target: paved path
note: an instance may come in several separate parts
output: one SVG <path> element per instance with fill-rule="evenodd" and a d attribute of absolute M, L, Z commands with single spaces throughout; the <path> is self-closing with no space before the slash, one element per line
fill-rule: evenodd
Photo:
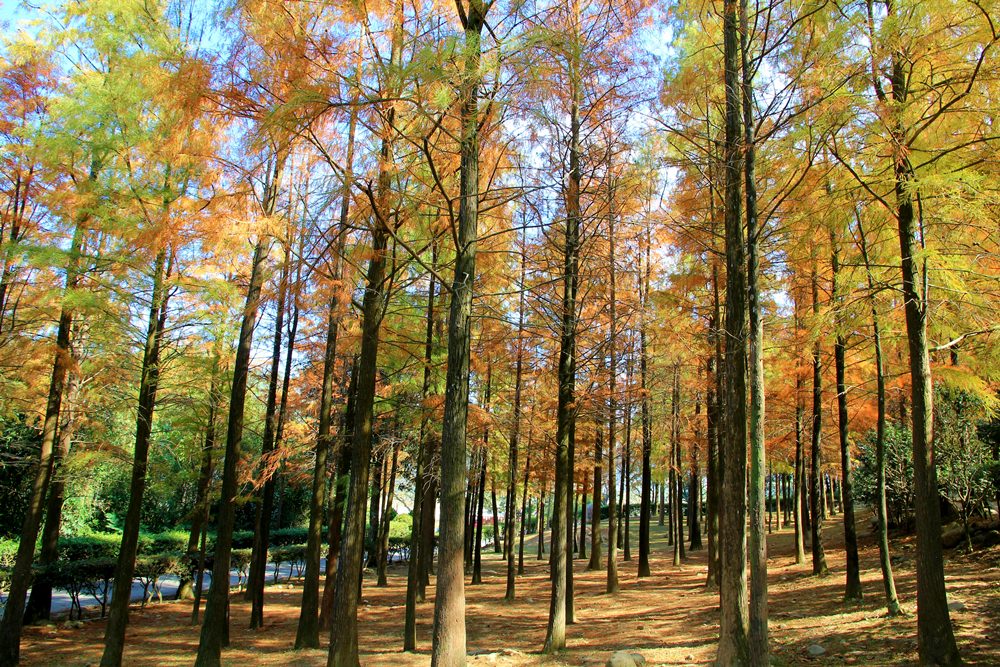
<path fill-rule="evenodd" d="M 61 589 L 53 589 L 51 610 L 53 614 L 59 614 L 68 613 L 71 606 L 71 599 L 68 593 Z M 175 597 L 180 580 L 174 575 L 168 575 L 160 578 L 160 589 L 164 600 L 169 600 Z M 300 569 L 293 569 L 293 563 L 282 563 L 278 572 L 279 580 L 287 580 L 293 572 L 300 573 Z M 134 580 L 131 595 L 133 603 L 143 600 L 143 586 Z M 101 604 L 92 597 L 82 593 L 80 599 L 81 607 L 96 607 Z M 271 585 L 274 581 L 274 563 L 268 563 L 266 571 L 266 583 Z M 230 570 L 230 586 L 235 587 L 240 580 L 236 570 Z M 211 570 L 205 570 L 205 591 L 211 585 Z M 321 562 L 321 566 L 325 572 L 325 557 Z M 0 601 L 5 601 L 4 597 L 0 597 Z M 300 564 L 302 571 L 305 565 Z"/>

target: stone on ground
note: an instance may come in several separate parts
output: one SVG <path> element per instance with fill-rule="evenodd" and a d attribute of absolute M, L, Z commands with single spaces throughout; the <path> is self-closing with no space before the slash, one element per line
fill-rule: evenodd
<path fill-rule="evenodd" d="M 818 644 L 813 644 L 808 647 L 807 651 L 810 656 L 814 657 L 818 657 L 826 654 L 826 649 L 822 646 Z"/>
<path fill-rule="evenodd" d="M 638 653 L 634 653 L 627 651 L 616 651 L 605 664 L 605 667 L 644 667 L 646 663 L 645 657 Z"/>

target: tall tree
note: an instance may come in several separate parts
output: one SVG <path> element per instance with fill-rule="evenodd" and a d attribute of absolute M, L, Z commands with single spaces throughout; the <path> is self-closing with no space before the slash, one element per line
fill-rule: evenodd
<path fill-rule="evenodd" d="M 809 495 L 811 535 L 811 546 L 813 575 L 826 575 L 828 571 L 823 543 L 822 486 L 823 482 L 821 445 L 822 441 L 822 368 L 820 335 L 815 335 L 812 354 L 812 368 L 813 372 L 812 393 L 811 446 L 811 463 L 809 475 Z M 818 321 L 820 311 L 818 273 L 814 257 L 810 280 L 812 301 L 813 320 Z"/>
<path fill-rule="evenodd" d="M 852 467 L 850 451 L 847 396 L 846 365 L 847 340 L 845 331 L 843 295 L 840 254 L 840 245 L 837 233 L 831 229 L 831 291 L 834 310 L 835 338 L 835 364 L 838 416 L 838 430 L 841 464 L 841 497 L 844 524 L 846 559 L 846 571 L 845 600 L 860 600 L 863 594 L 861 584 L 857 534 L 854 509 Z"/>
<path fill-rule="evenodd" d="M 455 0 L 464 35 L 463 54 L 464 61 L 459 90 L 460 116 L 460 196 L 456 240 L 455 272 L 449 309 L 446 391 L 441 450 L 441 509 L 438 576 L 436 586 L 432 665 L 446 667 L 465 664 L 466 655 L 464 575 L 462 565 L 463 526 L 461 512 L 466 463 L 466 430 L 468 409 L 470 324 L 475 275 L 476 248 L 480 190 L 479 181 L 479 94 L 481 83 L 482 31 L 494 0 Z"/>
<path fill-rule="evenodd" d="M 228 640 L 229 608 L 229 577 L 235 516 L 235 500 L 237 493 L 237 462 L 243 434 L 245 406 L 253 337 L 265 274 L 270 237 L 261 232 L 255 242 L 233 373 L 223 468 L 221 499 L 217 516 L 216 538 L 212 572 L 212 584 L 207 599 L 196 662 L 199 667 L 213 667 L 220 664 L 222 649 Z M 279 149 L 270 156 L 266 165 L 267 174 L 260 203 L 262 213 L 266 216 L 273 215 L 277 205 L 280 183 L 286 156 L 285 150 Z"/>

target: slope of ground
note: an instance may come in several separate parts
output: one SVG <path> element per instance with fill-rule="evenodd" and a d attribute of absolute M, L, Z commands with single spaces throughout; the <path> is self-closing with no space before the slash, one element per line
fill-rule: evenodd
<path fill-rule="evenodd" d="M 651 578 L 636 579 L 636 560 L 619 562 L 621 593 L 605 595 L 605 571 L 587 572 L 585 561 L 575 560 L 576 623 L 568 629 L 568 649 L 555 658 L 538 654 L 544 639 L 548 605 L 547 562 L 535 560 L 534 541 L 526 546 L 526 574 L 518 579 L 516 602 L 503 603 L 505 564 L 489 549 L 484 549 L 484 584 L 466 587 L 468 644 L 472 664 L 525 665 L 603 665 L 613 651 L 626 649 L 641 653 L 651 665 L 706 664 L 714 657 L 717 635 L 718 597 L 705 589 L 706 551 L 690 552 L 683 566 L 673 567 L 664 529 L 654 525 Z M 827 520 L 825 538 L 831 574 L 823 578 L 812 577 L 809 564 L 795 565 L 791 530 L 769 534 L 769 595 L 771 643 L 775 665 L 820 664 L 896 665 L 916 663 L 915 587 L 912 538 L 894 542 L 897 584 L 906 617 L 891 619 L 885 616 L 876 548 L 870 532 L 862 525 L 862 576 L 866 600 L 858 605 L 842 602 L 844 570 L 840 516 Z M 949 596 L 962 610 L 951 613 L 962 654 L 969 664 L 1000 665 L 1000 551 L 996 548 L 970 557 L 956 553 L 945 563 Z M 224 652 L 224 665 L 326 665 L 326 650 L 292 651 L 301 589 L 288 585 L 267 588 L 264 629 L 248 631 L 249 606 L 239 596 L 233 597 L 231 647 Z M 427 601 L 419 606 L 418 653 L 401 652 L 406 565 L 392 568 L 387 588 L 375 588 L 373 579 L 366 579 L 360 616 L 360 644 L 364 666 L 429 665 L 430 635 L 433 612 L 433 580 Z M 190 665 L 198 643 L 198 628 L 189 625 L 190 602 L 170 602 L 133 610 L 125 659 L 127 665 Z M 57 626 L 26 628 L 22 654 L 24 665 L 90 665 L 99 662 L 105 621 L 93 620 L 76 629 Z M 814 644 L 822 646 L 826 654 L 812 658 L 807 650 Z M 633 522 L 633 553 L 637 524 Z"/>

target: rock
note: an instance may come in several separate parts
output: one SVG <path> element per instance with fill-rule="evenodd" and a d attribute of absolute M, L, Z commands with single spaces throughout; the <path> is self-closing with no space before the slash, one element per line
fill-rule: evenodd
<path fill-rule="evenodd" d="M 956 600 L 948 603 L 948 607 L 949 611 L 962 612 L 966 610 L 966 606 L 963 602 Z"/>
<path fill-rule="evenodd" d="M 685 656 L 685 661 L 689 663 L 693 663 L 695 659 L 693 655 L 694 654 L 687 654 L 689 655 Z"/>
<path fill-rule="evenodd" d="M 646 663 L 645 657 L 638 653 L 633 653 L 626 651 L 616 651 L 605 664 L 605 667 L 643 667 Z"/>
<path fill-rule="evenodd" d="M 985 548 L 994 547 L 992 546 L 1000 545 L 1000 531 L 994 530 L 990 530 L 979 534 L 977 537 L 978 546 Z"/>
<path fill-rule="evenodd" d="M 811 657 L 816 657 L 822 656 L 826 654 L 826 649 L 822 646 L 818 644 L 813 644 L 808 647 L 807 652 Z"/>
<path fill-rule="evenodd" d="M 953 524 L 944 530 L 941 537 L 942 544 L 945 548 L 950 549 L 954 548 L 960 544 L 965 539 L 965 531 L 963 526 L 957 524 Z"/>

